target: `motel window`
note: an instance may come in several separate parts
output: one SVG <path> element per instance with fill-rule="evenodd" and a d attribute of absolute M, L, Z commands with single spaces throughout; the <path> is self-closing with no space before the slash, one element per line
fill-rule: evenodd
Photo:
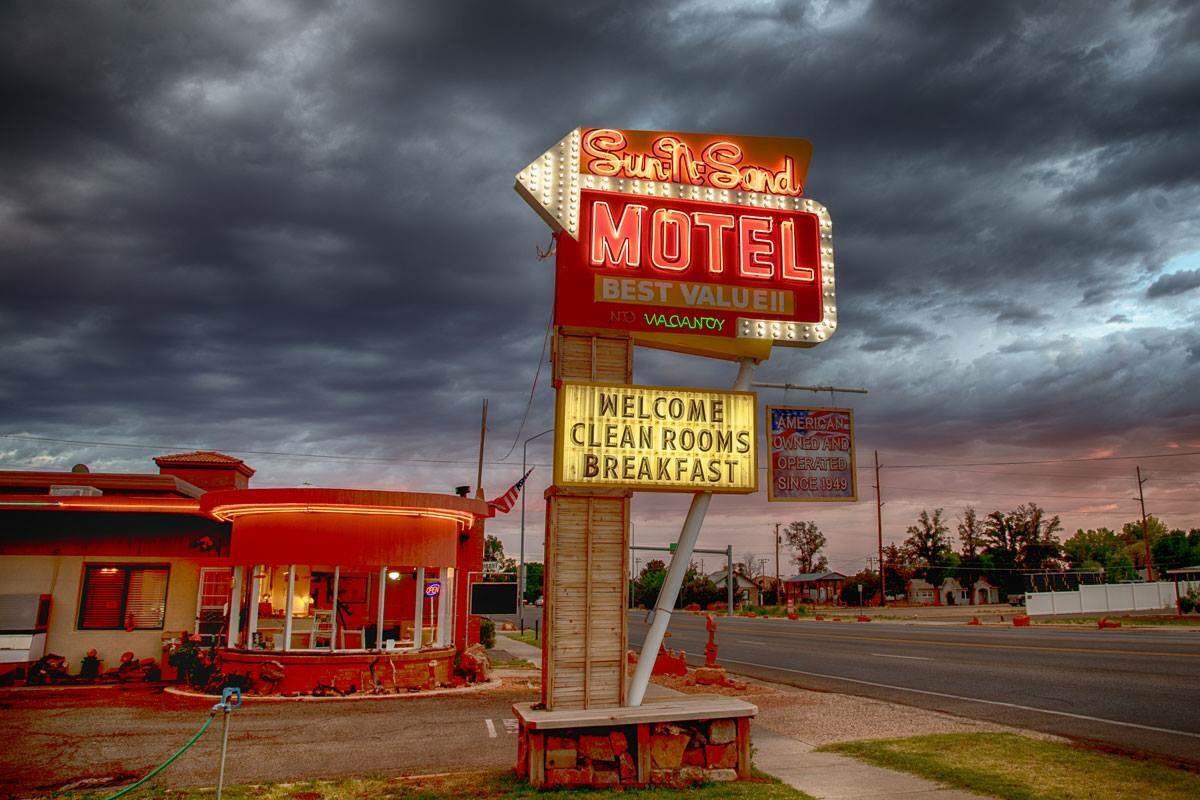
<path fill-rule="evenodd" d="M 169 567 L 160 566 L 86 565 L 78 624 L 78 629 L 163 629 L 164 623 Z"/>

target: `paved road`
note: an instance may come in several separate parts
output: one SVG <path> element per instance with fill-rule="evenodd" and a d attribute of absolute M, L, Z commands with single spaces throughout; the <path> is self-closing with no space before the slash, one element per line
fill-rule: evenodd
<path fill-rule="evenodd" d="M 771 620 L 721 617 L 718 621 L 719 661 L 732 671 L 808 688 L 852 693 L 1184 759 L 1200 764 L 1200 632 L 1168 629 L 1110 631 L 919 625 L 875 621 L 868 623 Z M 703 617 L 680 613 L 671 621 L 669 647 L 687 650 L 691 664 L 702 661 L 705 634 Z M 630 614 L 630 646 L 639 647 L 646 631 L 644 611 Z"/>

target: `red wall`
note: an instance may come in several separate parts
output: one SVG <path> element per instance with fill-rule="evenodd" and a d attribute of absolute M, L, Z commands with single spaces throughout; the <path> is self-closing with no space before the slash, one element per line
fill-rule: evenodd
<path fill-rule="evenodd" d="M 459 537 L 455 583 L 456 598 L 455 603 L 456 614 L 455 625 L 455 646 L 460 652 L 470 645 L 479 642 L 480 632 L 480 617 L 468 615 L 469 599 L 469 586 L 471 581 L 480 579 L 482 570 L 484 550 L 484 521 L 480 518 L 472 528 L 463 532 Z"/>
<path fill-rule="evenodd" d="M 223 466 L 207 468 L 188 466 L 178 466 L 167 464 L 160 467 L 160 474 L 175 476 L 193 485 L 206 490 L 221 489 L 244 489 L 248 487 L 249 478 L 243 473 L 234 468 Z"/>

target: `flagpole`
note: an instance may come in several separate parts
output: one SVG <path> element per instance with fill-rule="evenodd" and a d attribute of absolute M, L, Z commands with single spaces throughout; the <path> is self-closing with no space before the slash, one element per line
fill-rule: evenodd
<path fill-rule="evenodd" d="M 523 487 L 521 494 L 520 545 L 518 580 L 518 622 L 523 621 L 523 610 L 525 590 L 525 522 L 526 515 L 525 502 L 526 492 Z M 553 427 L 526 439 L 523 446 L 522 467 L 522 475 L 526 475 L 527 447 L 529 443 L 535 439 L 553 432 Z"/>

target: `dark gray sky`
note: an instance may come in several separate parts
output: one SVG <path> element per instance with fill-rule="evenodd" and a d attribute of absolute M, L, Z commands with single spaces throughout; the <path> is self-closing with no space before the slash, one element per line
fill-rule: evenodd
<path fill-rule="evenodd" d="M 441 490 L 473 480 L 480 399 L 491 398 L 489 460 L 501 459 L 517 436 L 549 316 L 553 269 L 534 257 L 549 231 L 510 187 L 517 171 L 578 124 L 808 137 L 815 147 L 806 193 L 828 206 L 834 221 L 840 327 L 832 341 L 812 351 L 777 349 L 759 379 L 869 387 L 871 395 L 845 400 L 857 410 L 860 465 L 877 448 L 885 465 L 976 463 L 959 469 L 884 469 L 886 532 L 900 538 L 921 507 L 990 511 L 1033 499 L 1075 526 L 1119 525 L 1135 516 L 1134 460 L 1012 466 L 989 463 L 1200 450 L 1200 8 L 1194 3 L 319 3 L 6 2 L 0 25 L 0 434 L 151 445 L 148 450 L 0 438 L 0 466 L 152 471 L 150 456 L 176 446 L 345 455 L 391 461 L 341 461 L 247 454 L 259 485 L 319 484 Z M 768 504 L 764 495 L 715 501 L 701 544 L 767 554 L 773 522 L 808 517 L 822 523 L 836 568 L 857 570 L 874 547 L 874 506 Z M 1200 457 L 1144 459 L 1149 508 L 1177 527 L 1199 525 Z M 638 382 L 722 386 L 733 380 L 731 365 L 639 350 Z M 634 503 L 640 543 L 673 539 L 688 498 L 640 495 Z M 550 427 L 552 393 L 542 380 L 523 436 Z M 488 493 L 500 494 L 519 474 L 520 446 L 506 464 L 487 468 Z M 531 503 L 529 549 L 541 548 L 541 502 Z M 516 514 L 491 525 L 515 550 Z M 548 436 L 529 446 L 536 463 L 548 463 Z M 534 499 L 550 477 L 545 467 L 533 473 Z"/>

